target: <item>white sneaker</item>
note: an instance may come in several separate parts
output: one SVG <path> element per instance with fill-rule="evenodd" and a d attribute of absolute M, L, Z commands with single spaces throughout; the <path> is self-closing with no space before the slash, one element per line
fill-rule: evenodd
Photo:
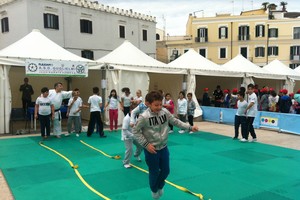
<path fill-rule="evenodd" d="M 251 142 L 257 142 L 257 138 L 253 138 Z"/>
<path fill-rule="evenodd" d="M 244 138 L 243 138 L 239 141 L 244 142 L 248 142 L 248 140 Z"/>
<path fill-rule="evenodd" d="M 77 132 L 76 136 L 79 137 L 79 134 Z"/>
<path fill-rule="evenodd" d="M 160 195 L 158 191 L 156 193 L 152 192 L 152 195 L 153 199 L 157 199 L 156 200 L 160 198 Z"/>
<path fill-rule="evenodd" d="M 141 162 L 142 161 L 140 157 L 141 156 L 135 156 L 136 160 L 139 162 Z"/>
<path fill-rule="evenodd" d="M 173 130 L 170 130 L 168 133 L 171 134 L 169 133 L 173 133 Z"/>
<path fill-rule="evenodd" d="M 67 137 L 71 135 L 69 133 L 65 133 L 66 138 Z"/>
<path fill-rule="evenodd" d="M 190 130 L 189 134 L 193 134 L 195 132 L 191 131 Z"/>
<path fill-rule="evenodd" d="M 131 168 L 130 164 L 124 164 L 124 166 L 126 169 Z"/>
<path fill-rule="evenodd" d="M 160 197 L 164 194 L 164 190 L 163 189 L 159 189 L 158 192 Z"/>
<path fill-rule="evenodd" d="M 183 130 L 178 131 L 180 134 L 182 134 L 186 131 Z"/>

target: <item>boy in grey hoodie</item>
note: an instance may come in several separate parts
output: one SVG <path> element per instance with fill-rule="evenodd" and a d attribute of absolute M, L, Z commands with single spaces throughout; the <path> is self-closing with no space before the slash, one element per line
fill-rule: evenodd
<path fill-rule="evenodd" d="M 167 146 L 168 135 L 169 129 L 168 123 L 190 131 L 197 131 L 198 127 L 187 124 L 182 122 L 176 118 L 166 109 L 162 107 L 163 95 L 156 91 L 152 91 L 146 95 L 146 101 L 149 108 L 140 115 L 135 126 L 134 125 L 133 132 L 134 136 L 138 143 L 144 147 L 145 159 L 149 169 L 149 182 L 152 193 L 153 199 L 158 199 L 162 196 L 163 192 L 163 188 L 167 177 L 170 171 L 169 162 L 169 152 Z"/>

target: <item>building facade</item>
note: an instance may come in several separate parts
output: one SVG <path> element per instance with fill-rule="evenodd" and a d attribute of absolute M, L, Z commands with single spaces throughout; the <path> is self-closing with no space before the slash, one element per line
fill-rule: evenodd
<path fill-rule="evenodd" d="M 237 16 L 232 16 L 229 14 L 218 14 L 214 17 L 197 17 L 190 14 L 188 20 L 186 27 L 186 37 L 168 37 L 163 41 L 157 41 L 157 51 L 163 52 L 160 48 L 165 48 L 166 55 L 157 58 L 163 61 L 167 60 L 169 62 L 175 59 L 184 53 L 190 48 L 195 49 L 201 55 L 218 64 L 223 64 L 240 54 L 259 66 L 263 66 L 269 63 L 274 59 L 278 59 L 288 66 L 294 68 L 300 65 L 300 13 L 289 13 L 285 11 L 259 9 L 250 11 L 244 12 Z"/>
<path fill-rule="evenodd" d="M 0 3 L 0 17 L 1 21 L 0 44 L 0 49 L 4 48 L 23 37 L 34 29 L 38 29 L 46 36 L 53 41 L 71 52 L 83 57 L 96 60 L 102 57 L 113 50 L 125 41 L 123 40 L 128 40 L 144 52 L 155 58 L 155 46 L 156 22 L 154 17 L 127 10 L 106 6 L 97 2 L 92 2 L 88 0 L 2 0 Z"/>

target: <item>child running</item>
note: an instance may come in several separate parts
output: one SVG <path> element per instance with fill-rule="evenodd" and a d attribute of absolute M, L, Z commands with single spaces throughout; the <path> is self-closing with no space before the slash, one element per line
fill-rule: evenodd
<path fill-rule="evenodd" d="M 188 124 L 184 123 L 177 119 L 166 109 L 162 107 L 162 103 L 163 97 L 160 93 L 156 91 L 152 91 L 146 95 L 146 100 L 148 107 L 148 109 L 140 115 L 134 128 L 133 129 L 133 133 L 138 143 L 144 147 L 145 159 L 149 169 L 149 181 L 150 187 L 152 194 L 153 199 L 159 199 L 163 194 L 163 188 L 165 184 L 165 180 L 169 174 L 170 170 L 169 161 L 169 153 L 167 145 L 169 127 L 168 124 L 169 122 L 173 125 L 192 131 L 196 131 L 199 129 L 195 126 L 191 126 Z"/>
<path fill-rule="evenodd" d="M 43 139 L 47 139 L 50 135 L 50 120 L 52 115 L 52 121 L 54 118 L 54 106 L 50 99 L 48 97 L 49 93 L 49 89 L 47 87 L 43 87 L 41 90 L 41 94 L 43 94 L 36 99 L 35 108 L 35 119 L 39 119 L 40 123 L 41 131 L 41 135 Z M 45 129 L 46 131 L 46 136 L 45 133 Z"/>

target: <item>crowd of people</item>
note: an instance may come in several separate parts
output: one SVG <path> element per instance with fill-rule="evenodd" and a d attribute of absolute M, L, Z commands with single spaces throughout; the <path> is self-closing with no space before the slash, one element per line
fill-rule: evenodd
<path fill-rule="evenodd" d="M 257 95 L 258 99 L 257 109 L 260 111 L 277 112 L 285 113 L 300 114 L 300 88 L 296 94 L 292 93 L 289 93 L 287 89 L 282 89 L 277 92 L 271 87 L 265 86 L 261 89 L 258 89 L 258 85 L 254 85 L 254 93 Z M 226 89 L 222 90 L 220 85 L 218 85 L 212 94 L 212 98 L 209 94 L 209 89 L 204 87 L 204 92 L 201 100 L 200 101 L 201 105 L 206 106 L 210 106 L 230 108 L 237 108 L 237 104 L 238 98 L 237 96 L 238 92 L 237 88 L 230 89 Z"/>

